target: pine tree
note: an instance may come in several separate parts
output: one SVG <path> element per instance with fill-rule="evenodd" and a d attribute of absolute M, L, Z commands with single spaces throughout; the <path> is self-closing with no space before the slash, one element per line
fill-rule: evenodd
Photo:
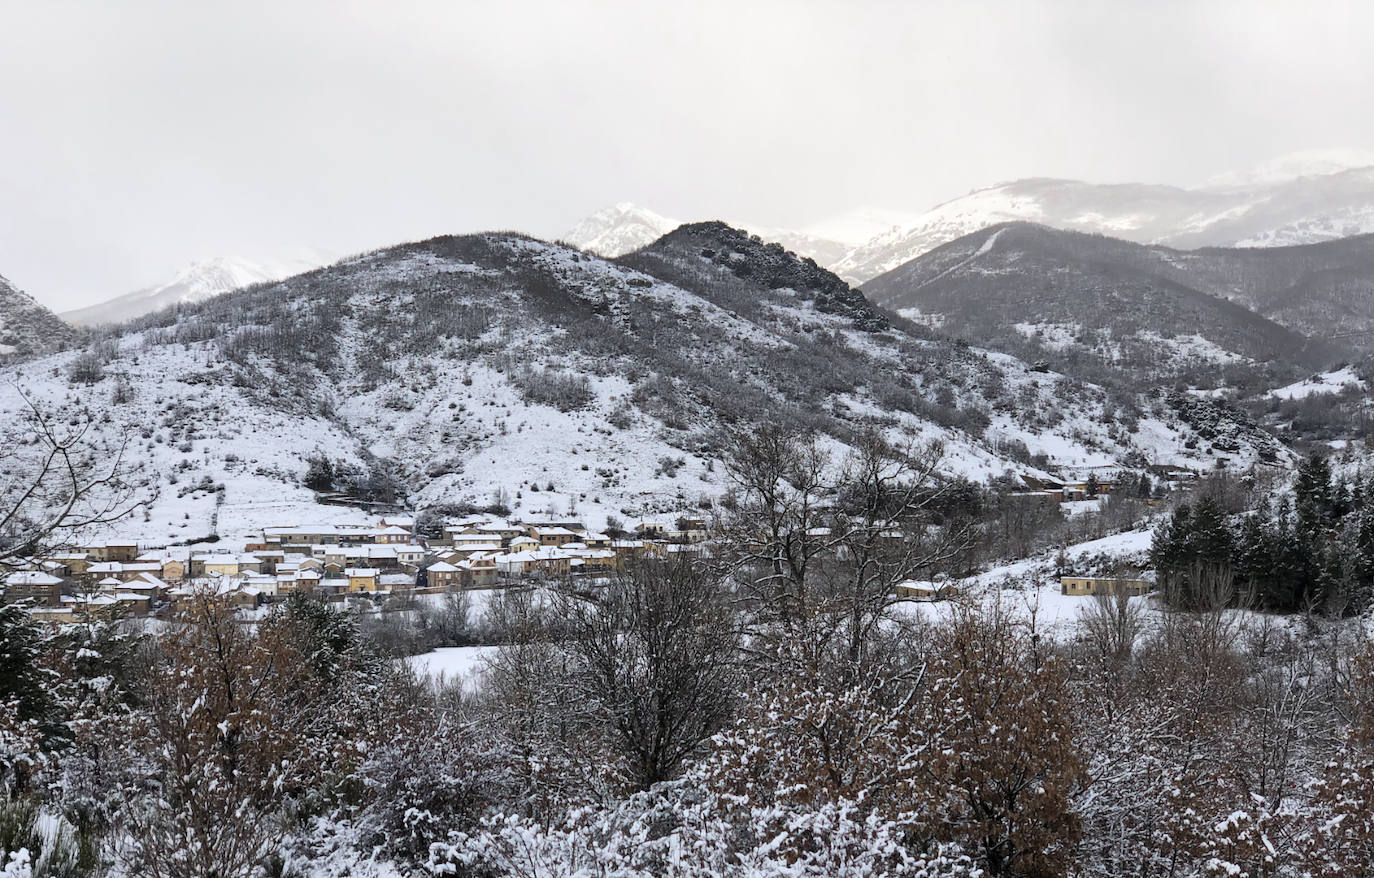
<path fill-rule="evenodd" d="M 335 469 L 328 457 L 321 455 L 309 459 L 306 473 L 303 482 L 305 487 L 318 492 L 328 492 L 334 490 L 336 477 Z"/>
<path fill-rule="evenodd" d="M 1300 465 L 1294 489 L 1294 503 L 1297 516 L 1297 529 L 1301 538 L 1312 545 L 1323 539 L 1331 526 L 1335 506 L 1329 464 L 1325 458 L 1315 453 Z"/>
<path fill-rule="evenodd" d="M 1355 546 L 1353 561 L 1353 576 L 1355 587 L 1356 610 L 1366 606 L 1374 595 L 1374 503 L 1367 503 L 1358 508 L 1357 515 Z"/>
<path fill-rule="evenodd" d="M 1286 497 L 1281 499 L 1275 512 L 1271 543 L 1273 561 L 1272 572 L 1267 592 L 1262 597 L 1266 607 L 1274 611 L 1286 612 L 1297 608 L 1302 604 L 1304 595 L 1310 587 L 1312 575 L 1310 555 L 1295 529 L 1291 504 Z"/>
<path fill-rule="evenodd" d="M 1271 590 L 1274 559 L 1272 541 L 1261 511 L 1257 511 L 1244 519 L 1236 539 L 1233 550 L 1233 566 L 1238 591 L 1260 598 Z"/>

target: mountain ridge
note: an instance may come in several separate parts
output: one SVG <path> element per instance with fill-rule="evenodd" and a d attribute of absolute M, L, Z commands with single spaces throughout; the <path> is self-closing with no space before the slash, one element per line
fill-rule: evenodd
<path fill-rule="evenodd" d="M 151 500 L 134 537 L 159 540 L 208 533 L 239 534 L 269 521 L 308 520 L 320 510 L 301 482 L 310 458 L 324 456 L 366 473 L 367 485 L 403 485 L 413 505 L 505 502 L 522 511 L 577 509 L 585 518 L 657 516 L 710 506 L 728 489 L 716 464 L 726 430 L 762 421 L 816 431 L 837 451 L 864 429 L 880 429 L 899 443 L 943 442 L 945 475 L 984 481 L 1019 474 L 1045 479 L 1048 468 L 1158 464 L 1210 469 L 1217 451 L 1159 399 L 1121 395 L 934 335 L 881 311 L 832 273 L 775 245 L 719 223 L 688 225 L 616 262 L 514 233 L 447 236 L 362 254 L 323 269 L 144 316 L 104 336 L 99 345 L 14 366 L 0 387 L 0 412 L 16 409 L 19 389 L 64 417 L 76 417 L 89 399 L 110 399 L 107 414 L 92 425 L 92 441 L 110 451 L 129 441 L 130 481 Z M 1286 453 L 1272 438 L 1238 421 L 1214 434 L 1240 448 L 1227 454 L 1253 461 Z M 1113 420 L 1119 415 L 1135 428 L 1124 432 Z"/>

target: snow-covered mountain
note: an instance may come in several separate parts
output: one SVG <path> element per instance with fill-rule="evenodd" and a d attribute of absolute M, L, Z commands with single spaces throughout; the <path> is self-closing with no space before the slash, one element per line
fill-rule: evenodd
<path fill-rule="evenodd" d="M 1291 153 L 1263 162 L 1249 170 L 1229 172 L 1212 177 L 1203 184 L 1204 188 L 1229 188 L 1278 184 L 1306 177 L 1326 176 L 1356 169 L 1374 167 L 1374 153 L 1368 150 L 1328 148 L 1307 150 Z"/>
<path fill-rule="evenodd" d="M 703 509 L 728 488 L 718 462 L 724 431 L 762 421 L 818 430 L 838 452 L 863 427 L 882 429 L 895 441 L 943 440 L 945 472 L 983 481 L 1009 472 L 1044 476 L 1046 468 L 1102 466 L 1129 460 L 1210 469 L 1216 449 L 1168 407 L 1145 397 L 1113 398 L 1103 389 L 895 323 L 833 274 L 719 222 L 687 225 L 617 261 L 510 233 L 447 237 L 380 250 L 315 272 L 214 297 L 148 318 L 83 352 L 58 354 L 0 371 L 0 413 L 18 410 L 20 388 L 61 415 L 77 418 L 88 399 L 114 400 L 90 428 L 98 448 L 126 448 L 132 480 L 149 500 L 146 516 L 120 526 L 147 541 L 244 534 L 265 523 L 318 520 L 329 514 L 300 483 L 309 458 L 316 455 L 400 478 L 414 504 L 487 503 L 500 496 L 521 512 L 571 509 L 592 522 Z M 1280 454 L 1271 437 L 1241 433 L 1233 460 Z M 0 441 L 14 440 L 15 419 L 0 417 Z M 1124 432 L 1114 421 L 1128 407 L 1136 429 Z"/>
<path fill-rule="evenodd" d="M 596 212 L 582 220 L 562 236 L 561 240 L 578 248 L 604 257 L 613 258 L 646 246 L 682 224 L 679 220 L 671 219 L 629 202 L 621 202 Z"/>
<path fill-rule="evenodd" d="M 914 221 L 880 234 L 829 266 L 850 281 L 862 282 L 891 270 L 949 241 L 1003 222 L 1027 221 L 1066 230 L 1104 234 L 1136 242 L 1191 249 L 1212 246 L 1268 247 L 1307 244 L 1374 231 L 1374 166 L 1350 167 L 1349 163 L 1372 159 L 1360 153 L 1322 151 L 1276 159 L 1248 173 L 1218 178 L 1197 189 L 1133 183 L 1103 184 L 1048 178 L 1023 179 L 986 188 L 936 206 Z"/>
<path fill-rule="evenodd" d="M 1374 298 L 1358 276 L 1374 276 L 1374 236 L 1293 248 L 1180 251 L 1026 223 L 1009 223 L 976 232 L 946 244 L 868 282 L 862 289 L 878 304 L 950 334 L 1070 371 L 1078 378 L 1141 387 L 1184 381 L 1209 387 L 1254 384 L 1272 388 L 1352 355 L 1338 329 L 1374 328 Z"/>
<path fill-rule="evenodd" d="M 682 221 L 666 217 L 632 203 L 622 202 L 592 214 L 562 236 L 560 240 L 586 251 L 611 258 L 627 254 L 647 245 L 681 225 Z M 782 229 L 749 222 L 731 221 L 731 225 L 758 236 L 765 241 L 777 243 L 801 256 L 810 257 L 823 267 L 840 260 L 857 245 L 868 239 L 861 232 L 872 232 L 882 221 L 857 212 L 807 230 Z M 820 228 L 842 230 L 847 237 L 838 237 L 816 230 Z"/>
<path fill-rule="evenodd" d="M 0 360 L 45 353 L 60 349 L 72 341 L 75 335 L 72 329 L 48 309 L 40 304 L 31 296 L 20 290 L 4 277 L 0 275 Z"/>
<path fill-rule="evenodd" d="M 94 326 L 124 322 L 173 305 L 196 303 L 240 288 L 278 280 L 315 269 L 333 260 L 321 253 L 311 252 L 277 262 L 263 263 L 235 257 L 218 257 L 196 262 L 180 270 L 167 282 L 119 296 L 91 306 L 61 313 L 61 317 L 74 326 Z"/>

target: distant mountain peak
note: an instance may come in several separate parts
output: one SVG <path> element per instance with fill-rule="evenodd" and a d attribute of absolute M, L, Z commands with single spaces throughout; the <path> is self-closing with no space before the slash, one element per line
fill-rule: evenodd
<path fill-rule="evenodd" d="M 76 326 L 92 326 L 124 322 L 173 305 L 195 303 L 239 289 L 257 284 L 276 281 L 312 270 L 333 261 L 328 255 L 317 251 L 303 251 L 298 256 L 265 264 L 239 257 L 218 256 L 196 261 L 180 269 L 168 281 L 110 299 L 95 305 L 62 313 L 61 318 Z"/>
<path fill-rule="evenodd" d="M 630 202 L 619 202 L 594 213 L 577 224 L 562 236 L 563 240 L 583 250 L 610 258 L 622 255 L 645 246 L 680 225 L 680 221 L 668 218 Z"/>
<path fill-rule="evenodd" d="M 1226 173 L 1212 177 L 1203 184 L 1208 188 L 1227 188 L 1278 184 L 1308 177 L 1326 176 L 1352 170 L 1374 166 L 1374 151 L 1346 148 L 1323 148 L 1297 151 L 1267 160 L 1246 171 Z"/>

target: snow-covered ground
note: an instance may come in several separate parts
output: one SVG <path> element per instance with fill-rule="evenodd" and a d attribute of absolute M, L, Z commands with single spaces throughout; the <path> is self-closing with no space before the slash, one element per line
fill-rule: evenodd
<path fill-rule="evenodd" d="M 1322 395 L 1340 392 L 1351 386 L 1361 389 L 1366 389 L 1366 383 L 1360 379 L 1352 367 L 1347 366 L 1341 369 L 1319 374 L 1283 387 L 1272 390 L 1269 395 L 1273 397 L 1286 400 L 1303 399 L 1313 395 Z"/>
<path fill-rule="evenodd" d="M 989 608 L 994 606 L 1034 623 L 1038 632 L 1066 640 L 1076 636 L 1081 613 L 1093 601 L 1091 597 L 1063 595 L 1054 570 L 1060 562 L 1059 553 L 1047 552 L 1039 556 L 1002 565 L 956 583 L 960 599 L 975 601 Z M 1062 551 L 1062 560 L 1067 569 L 1079 573 L 1107 572 L 1105 568 L 1094 572 L 1093 567 L 1118 563 L 1145 564 L 1154 532 L 1147 528 L 1117 534 L 1067 547 Z M 926 603 L 912 602 L 898 606 L 901 611 L 935 622 L 948 616 L 953 605 L 946 602 Z M 1155 597 L 1145 596 L 1130 599 L 1144 606 L 1155 606 Z"/>
<path fill-rule="evenodd" d="M 417 674 L 430 680 L 437 685 L 460 684 L 466 692 L 472 692 L 480 688 L 480 681 L 490 657 L 494 655 L 497 647 L 485 646 L 470 647 L 451 647 L 439 648 L 430 652 L 409 657 L 405 660 Z"/>

